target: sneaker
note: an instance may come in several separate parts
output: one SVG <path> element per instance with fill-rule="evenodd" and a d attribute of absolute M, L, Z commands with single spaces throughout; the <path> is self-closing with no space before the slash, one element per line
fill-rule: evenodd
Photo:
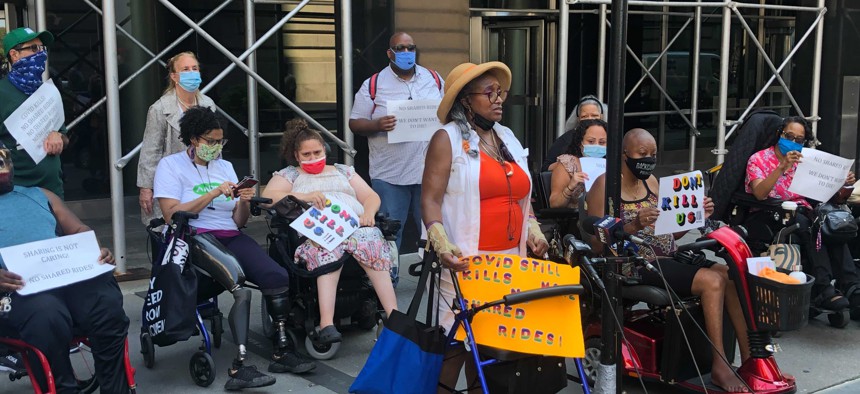
<path fill-rule="evenodd" d="M 342 342 L 342 335 L 333 324 L 321 329 L 317 327 L 318 342 L 324 345 L 328 345 L 333 343 Z"/>
<path fill-rule="evenodd" d="M 0 358 L 0 371 L 15 372 L 26 369 L 21 357 L 18 353 L 13 353 Z"/>
<path fill-rule="evenodd" d="M 241 366 L 238 370 L 232 371 L 228 371 L 229 378 L 225 385 L 225 390 L 240 390 L 246 388 L 250 388 L 270 386 L 275 384 L 276 380 L 274 377 L 259 372 L 255 366 Z"/>
<path fill-rule="evenodd" d="M 278 373 L 291 372 L 289 373 L 300 374 L 305 373 L 315 369 L 316 363 L 310 360 L 304 359 L 291 352 L 284 352 L 279 354 L 277 353 L 273 354 L 272 359 L 273 359 L 268 368 L 269 372 Z"/>

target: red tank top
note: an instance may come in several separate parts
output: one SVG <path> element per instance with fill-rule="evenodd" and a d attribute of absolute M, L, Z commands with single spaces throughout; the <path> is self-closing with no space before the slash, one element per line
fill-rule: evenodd
<path fill-rule="evenodd" d="M 478 249 L 486 251 L 498 251 L 510 249 L 518 246 L 521 238 L 523 226 L 523 213 L 519 201 L 528 196 L 530 184 L 528 176 L 516 163 L 508 162 L 501 164 L 482 151 L 481 154 L 479 182 L 480 198 L 480 229 Z M 505 175 L 510 171 L 514 172 L 511 177 Z"/>

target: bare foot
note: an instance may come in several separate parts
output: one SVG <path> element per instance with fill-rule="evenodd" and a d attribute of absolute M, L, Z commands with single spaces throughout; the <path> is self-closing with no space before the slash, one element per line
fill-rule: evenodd
<path fill-rule="evenodd" d="M 743 381 L 740 380 L 734 373 L 730 367 L 722 364 L 715 364 L 711 372 L 711 377 L 712 383 L 724 390 L 725 392 L 734 393 L 745 393 L 749 391 Z"/>

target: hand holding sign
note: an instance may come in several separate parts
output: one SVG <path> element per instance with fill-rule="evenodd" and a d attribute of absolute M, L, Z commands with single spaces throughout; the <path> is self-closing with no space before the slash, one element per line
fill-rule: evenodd
<path fill-rule="evenodd" d="M 48 80 L 10 115 L 4 120 L 4 124 L 9 132 L 31 157 L 35 163 L 41 162 L 47 154 L 56 154 L 62 151 L 62 136 L 55 132 L 63 125 L 64 121 L 63 103 L 59 92 L 52 80 Z"/>
<path fill-rule="evenodd" d="M 441 100 L 437 99 L 433 100 L 404 100 L 388 101 L 387 104 L 389 116 L 393 115 L 395 118 L 393 129 L 388 135 L 388 143 L 394 143 L 424 141 L 429 141 L 433 134 L 442 127 L 438 120 L 436 113 Z"/>
<path fill-rule="evenodd" d="M 797 165 L 794 177 L 788 191 L 822 202 L 828 201 L 848 180 L 850 170 L 853 166 L 854 160 L 844 158 L 810 148 L 802 148 L 802 154 L 803 160 Z"/>
<path fill-rule="evenodd" d="M 585 190 L 589 191 L 594 182 L 598 177 L 606 172 L 606 158 L 581 157 L 579 160 L 582 167 L 582 171 L 588 175 L 588 178 L 585 183 Z"/>
<path fill-rule="evenodd" d="M 297 231 L 329 251 L 334 249 L 360 227 L 359 216 L 349 211 L 346 205 L 334 199 L 327 199 L 322 210 L 312 206 L 289 225 Z"/>
<path fill-rule="evenodd" d="M 670 234 L 700 227 L 704 225 L 706 203 L 704 193 L 704 185 L 701 171 L 694 171 L 689 173 L 659 178 L 659 190 L 658 207 L 661 212 L 655 224 L 654 235 Z M 711 211 L 713 206 L 711 202 Z"/>

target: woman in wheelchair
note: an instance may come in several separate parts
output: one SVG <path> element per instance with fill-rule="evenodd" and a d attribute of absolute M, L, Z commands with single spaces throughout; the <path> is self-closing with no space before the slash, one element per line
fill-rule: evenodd
<path fill-rule="evenodd" d="M 256 367 L 243 365 L 246 354 L 246 346 L 249 326 L 251 291 L 236 281 L 236 276 L 228 273 L 241 272 L 261 289 L 270 315 L 276 323 L 288 319 L 290 303 L 287 294 L 289 279 L 287 271 L 268 256 L 253 239 L 238 230 L 246 224 L 250 214 L 250 200 L 255 194 L 255 188 L 234 189 L 238 179 L 231 163 L 221 158 L 222 147 L 227 142 L 221 125 L 215 114 L 207 108 L 193 107 L 186 111 L 180 122 L 180 136 L 188 148 L 184 151 L 167 156 L 158 163 L 154 183 L 154 194 L 168 223 L 176 211 L 198 212 L 199 217 L 188 222 L 198 231 L 195 237 L 202 248 L 218 248 L 218 252 L 207 253 L 215 256 L 224 254 L 232 258 L 219 259 L 199 259 L 193 263 L 204 270 L 225 289 L 231 292 L 235 300 L 229 315 L 229 322 L 240 351 L 228 372 L 229 378 L 225 387 L 233 390 L 275 384 L 275 379 L 258 371 Z M 309 371 L 315 367 L 314 363 L 300 358 L 277 342 L 268 371 L 300 373 Z"/>
<path fill-rule="evenodd" d="M 778 131 L 780 137 L 777 144 L 755 153 L 748 160 L 745 182 L 745 192 L 752 194 L 759 200 L 774 198 L 798 203 L 799 207 L 796 219 L 800 228 L 792 234 L 797 235 L 802 251 L 802 255 L 811 265 L 811 273 L 816 279 L 812 294 L 814 305 L 823 309 L 842 310 L 848 307 L 860 307 L 860 276 L 854 263 L 848 247 L 844 242 L 835 242 L 822 235 L 823 245 L 819 243 L 818 232 L 812 227 L 813 219 L 812 204 L 802 196 L 788 190 L 794 176 L 797 165 L 802 159 L 801 149 L 811 143 L 814 139 L 806 119 L 795 116 L 786 118 Z M 773 218 L 773 212 L 762 211 L 752 214 L 747 222 L 753 221 L 763 223 L 775 230 L 783 226 Z M 855 179 L 852 171 L 846 180 L 846 185 L 853 185 Z M 834 277 L 837 281 L 838 289 L 831 284 Z"/>
<path fill-rule="evenodd" d="M 737 336 L 742 361 L 750 357 L 750 353 L 747 338 L 747 328 L 734 284 L 729 280 L 727 266 L 720 264 L 704 267 L 683 263 L 671 258 L 677 248 L 675 241 L 687 232 L 663 235 L 654 235 L 654 225 L 660 212 L 657 193 L 653 192 L 659 190 L 658 179 L 651 174 L 656 166 L 657 145 L 652 135 L 644 129 L 633 129 L 625 134 L 622 143 L 621 213 L 625 232 L 637 235 L 645 240 L 650 246 L 638 249 L 641 255 L 658 267 L 670 287 L 681 297 L 698 296 L 701 300 L 707 335 L 719 352 L 714 352 L 711 375 L 713 383 L 730 392 L 745 392 L 746 388 L 723 359 L 725 358 L 722 333 L 724 308 L 726 309 Z M 601 174 L 587 194 L 588 215 L 604 216 L 605 176 Z M 639 273 L 642 278 L 642 283 L 662 288 L 665 286 L 660 274 L 643 269 Z M 707 197 L 704 203 L 706 217 L 713 213 L 713 202 Z M 600 251 L 604 247 L 595 245 Z"/>
<path fill-rule="evenodd" d="M 360 264 L 367 274 L 387 315 L 398 306 L 389 271 L 392 263 L 391 249 L 379 228 L 375 227 L 375 216 L 380 206 L 380 198 L 360 176 L 356 174 L 353 167 L 339 164 L 326 165 L 325 143 L 319 132 L 310 128 L 304 120 L 296 119 L 287 123 L 281 145 L 282 158 L 290 165 L 274 174 L 263 193 L 263 197 L 278 201 L 289 195 L 311 203 L 322 210 L 328 197 L 335 198 L 348 206 L 351 211 L 359 216 L 360 228 L 333 250 L 329 251 L 308 239 L 295 250 L 295 260 L 305 262 L 307 271 L 311 271 L 340 261 L 346 252 L 351 254 Z M 320 309 L 319 342 L 325 344 L 340 342 L 343 338 L 334 325 L 335 304 L 341 268 L 316 277 Z"/>
<path fill-rule="evenodd" d="M 602 119 L 588 119 L 579 122 L 573 132 L 573 137 L 566 153 L 557 157 L 557 165 L 552 171 L 551 192 L 549 200 L 551 208 L 577 208 L 579 198 L 585 191 L 585 183 L 588 179 L 588 175 L 583 170 L 578 158 L 585 157 L 606 157 L 607 125 Z"/>

